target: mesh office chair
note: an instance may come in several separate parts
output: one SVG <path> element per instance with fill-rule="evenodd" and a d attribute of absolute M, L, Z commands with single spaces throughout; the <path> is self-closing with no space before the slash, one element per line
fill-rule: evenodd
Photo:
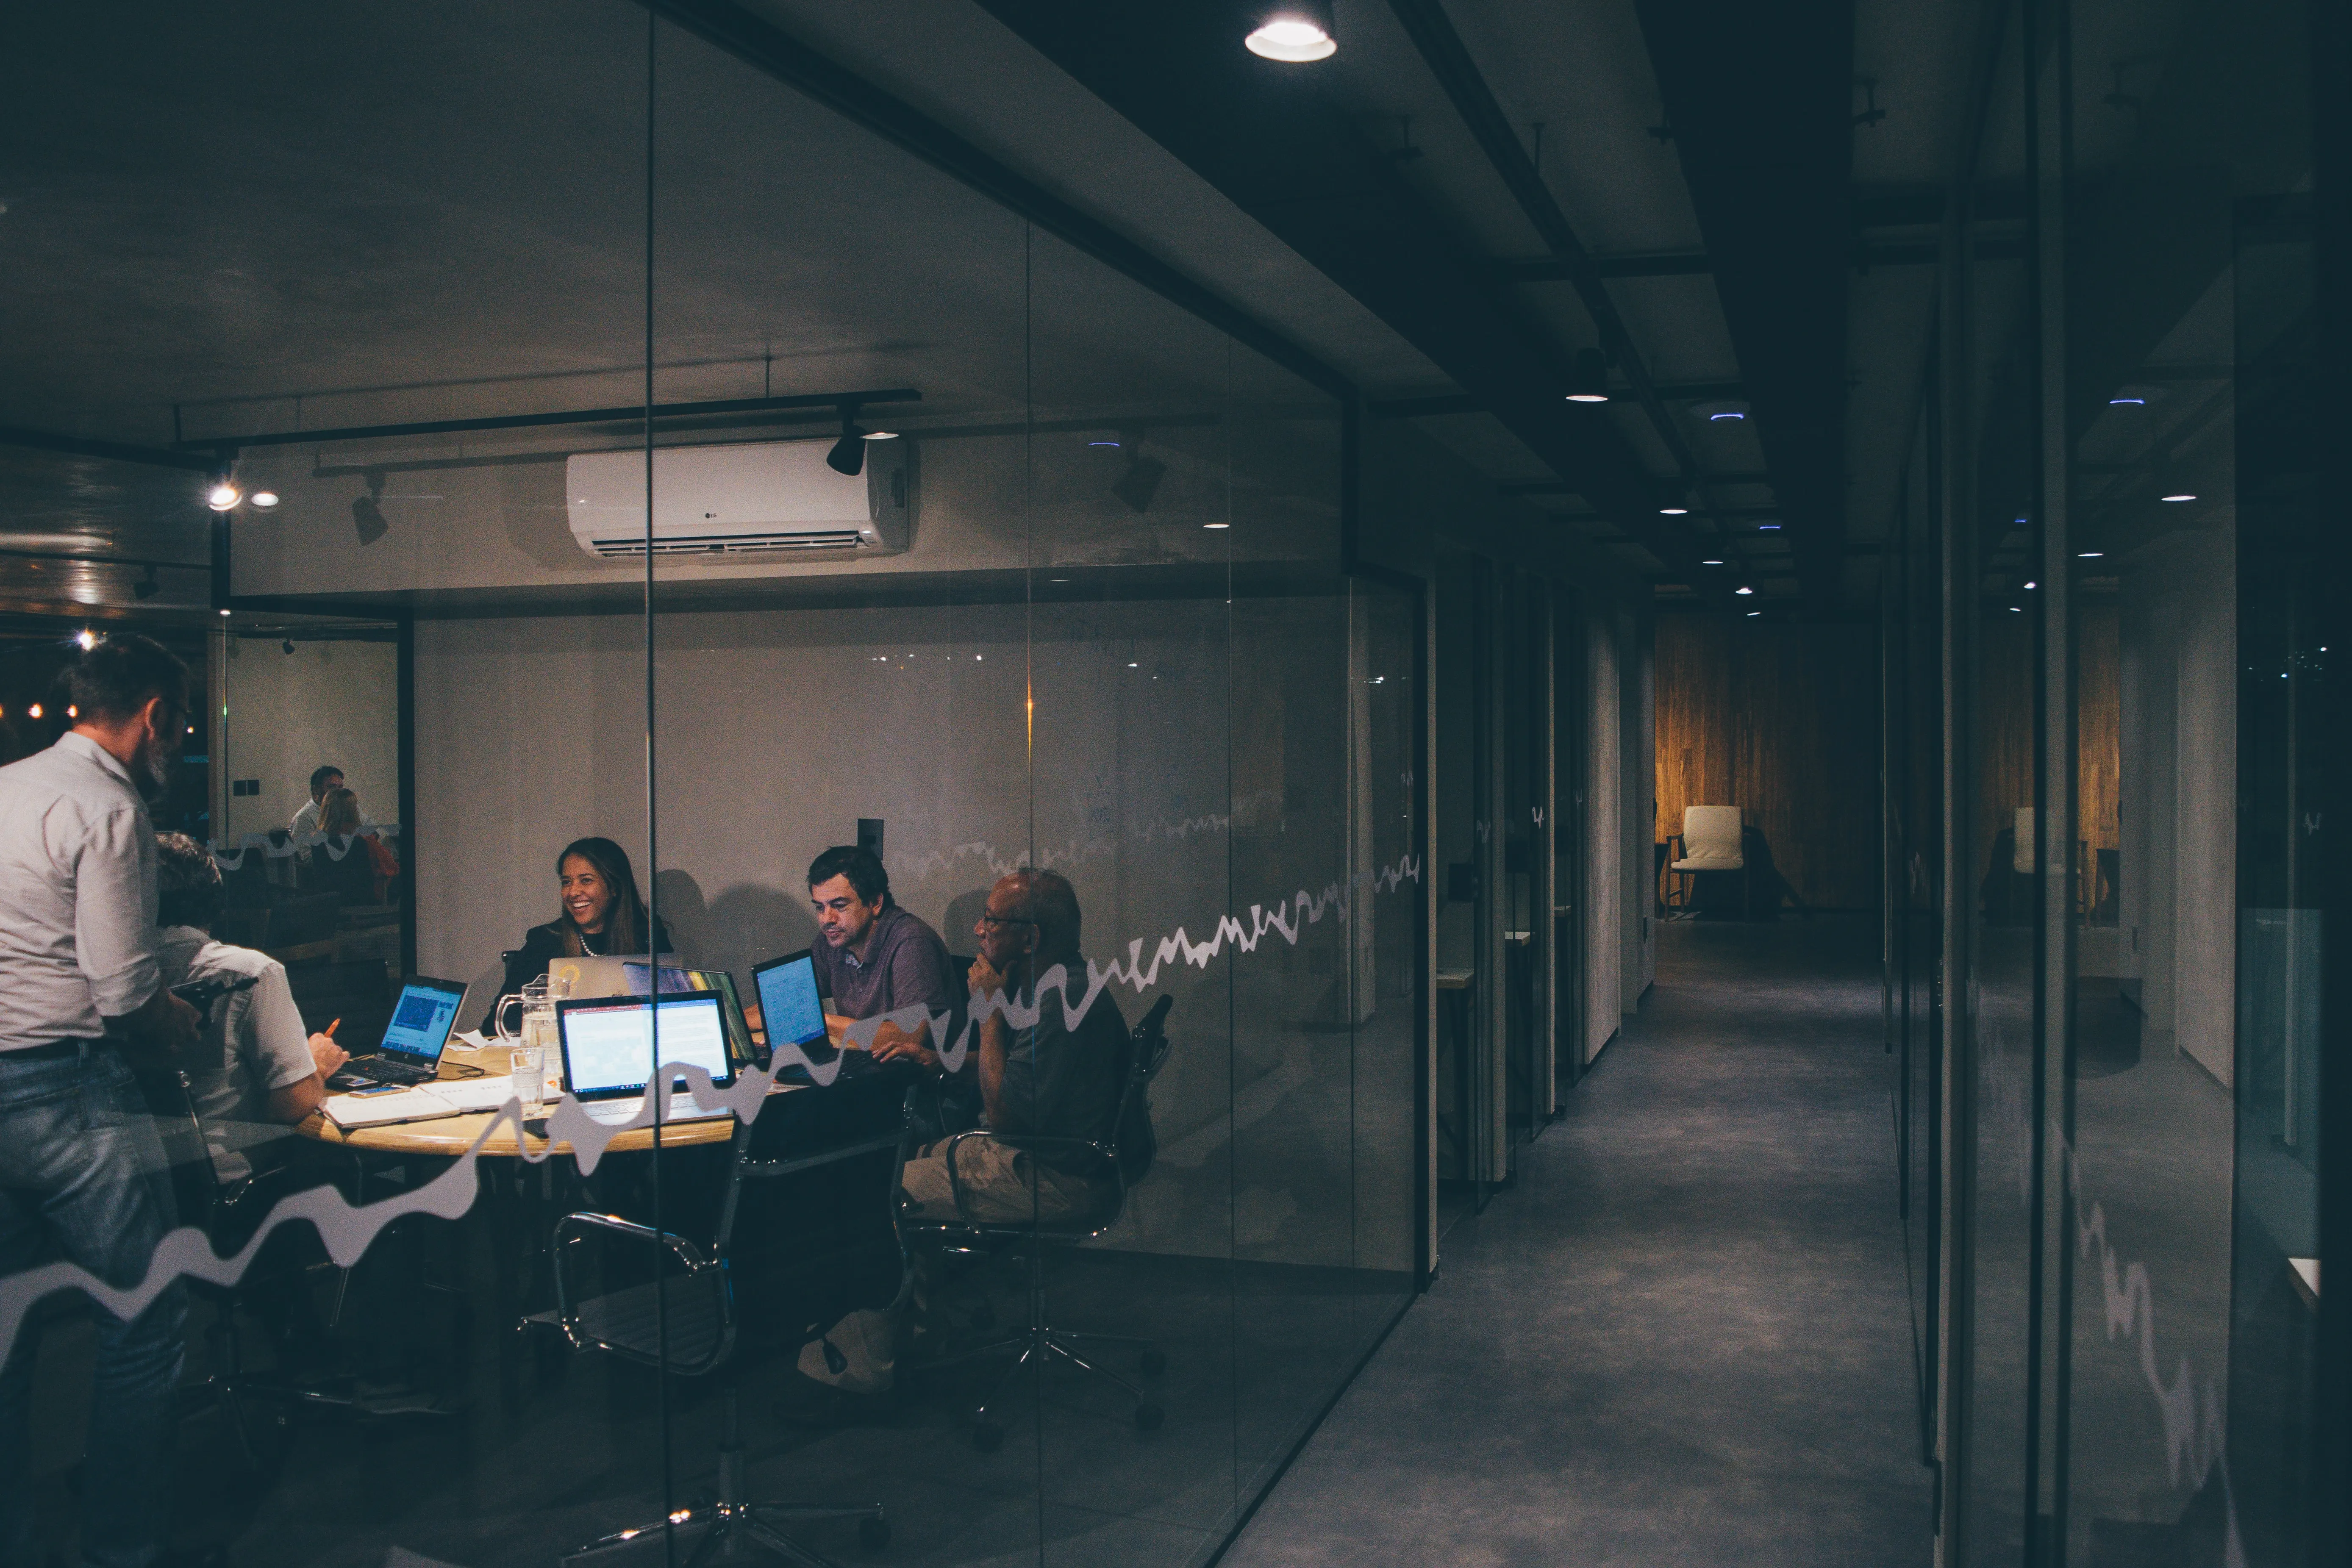
<path fill-rule="evenodd" d="M 1134 1137 L 1149 1138 L 1148 1091 L 1170 1052 L 1165 1023 L 1174 998 L 1163 995 L 1131 1030 L 1129 1063 L 1112 1142 L 1032 1136 L 1008 1137 L 982 1128 L 957 1133 L 943 1145 L 958 1221 L 900 1219 L 900 1234 L 929 1237 L 945 1250 L 968 1253 L 1015 1252 L 1027 1265 L 1027 1322 L 1015 1333 L 930 1363 L 934 1368 L 1009 1352 L 1014 1357 L 973 1415 L 972 1442 L 984 1453 L 1002 1447 L 1005 1429 L 989 1416 L 1022 1367 L 1059 1360 L 1118 1386 L 1134 1400 L 1133 1421 L 1139 1431 L 1160 1427 L 1165 1412 L 1136 1384 L 1078 1353 L 1084 1344 L 1133 1349 L 1147 1376 L 1163 1371 L 1166 1359 L 1150 1341 L 1137 1337 L 1075 1331 L 1056 1327 L 1047 1320 L 1044 1290 L 1044 1260 L 1048 1251 L 1073 1248 L 1111 1229 L 1122 1218 L 1130 1185 L 1147 1172 L 1152 1150 L 1132 1146 Z M 996 1140 L 1027 1152 L 1048 1152 L 1084 1163 L 1102 1199 L 1076 1215 L 1003 1221 L 979 1219 L 956 1168 L 956 1152 L 976 1140 Z"/>
<path fill-rule="evenodd" d="M 133 1068 L 142 1094 L 155 1120 L 183 1220 L 196 1223 L 224 1257 L 241 1247 L 289 1188 L 267 1172 L 231 1184 L 221 1181 L 213 1162 L 210 1145 L 185 1073 L 166 1064 L 142 1060 Z M 275 1424 L 285 1426 L 295 1406 L 353 1411 L 356 1401 L 294 1379 L 252 1373 L 246 1366 L 236 1314 L 265 1291 L 297 1291 L 306 1288 L 305 1279 L 277 1272 L 247 1276 L 228 1286 L 192 1278 L 184 1282 L 190 1295 L 215 1309 L 206 1334 L 215 1368 L 205 1379 L 177 1390 L 182 1418 L 213 1408 L 226 1411 L 243 1462 L 256 1469 L 262 1462 L 252 1440 L 248 1401 L 257 1399 L 283 1407 Z"/>
<path fill-rule="evenodd" d="M 737 1126 L 732 1143 L 729 1181 L 714 1235 L 706 1245 L 604 1213 L 574 1212 L 558 1221 L 553 1234 L 557 1309 L 525 1319 L 524 1325 L 552 1325 L 575 1352 L 605 1353 L 688 1377 L 709 1375 L 728 1364 L 736 1344 L 736 1324 L 730 1259 L 733 1230 L 744 1182 L 777 1178 L 855 1155 L 895 1148 L 887 1194 L 896 1194 L 918 1109 L 918 1090 L 908 1089 L 889 1135 L 857 1135 L 796 1156 L 773 1157 L 761 1152 L 778 1141 L 754 1138 L 757 1124 Z M 577 1549 L 564 1562 L 588 1562 L 636 1546 L 666 1527 L 707 1532 L 690 1559 L 698 1564 L 726 1550 L 737 1535 L 802 1568 L 831 1568 L 828 1560 L 782 1533 L 783 1522 L 858 1518 L 861 1544 L 874 1550 L 888 1544 L 889 1527 L 883 1505 L 755 1502 L 748 1497 L 740 1430 L 740 1390 L 730 1379 L 724 1392 L 716 1491 L 710 1500 L 648 1524 L 613 1532 Z M 575 1249 L 593 1237 L 638 1248 L 655 1265 L 655 1279 L 582 1298 L 573 1277 Z M 900 1299 L 910 1291 L 902 1251 Z M 771 1100 L 761 1122 L 781 1109 Z"/>

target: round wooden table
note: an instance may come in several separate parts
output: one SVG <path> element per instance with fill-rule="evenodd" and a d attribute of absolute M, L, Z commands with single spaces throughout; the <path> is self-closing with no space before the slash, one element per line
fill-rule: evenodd
<path fill-rule="evenodd" d="M 346 1130 L 337 1126 L 316 1110 L 297 1126 L 298 1134 L 323 1143 L 365 1151 L 454 1158 L 461 1156 L 499 1119 L 497 1112 L 469 1112 L 433 1120 Z M 660 1129 L 662 1149 L 668 1150 L 727 1142 L 733 1136 L 735 1118 L 722 1116 L 676 1122 Z M 453 1065 L 504 1073 L 509 1046 L 470 1050 L 453 1042 L 443 1054 L 443 1078 L 460 1078 L 464 1074 L 446 1070 Z M 654 1148 L 655 1129 L 647 1127 L 619 1131 L 605 1147 L 606 1154 L 645 1152 Z M 510 1121 L 506 1123 L 480 1147 L 483 1155 L 514 1157 L 527 1152 L 519 1145 Z M 545 1152 L 568 1156 L 574 1152 L 568 1142 L 525 1138 L 530 1154 Z M 772 1093 L 790 1092 L 793 1086 L 779 1085 Z"/>

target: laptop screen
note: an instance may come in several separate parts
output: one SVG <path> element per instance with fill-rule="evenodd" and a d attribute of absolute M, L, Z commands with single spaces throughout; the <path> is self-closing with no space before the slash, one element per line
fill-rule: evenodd
<path fill-rule="evenodd" d="M 379 1048 L 383 1054 L 418 1064 L 437 1064 L 464 997 L 464 986 L 419 978 L 411 980 L 404 986 Z"/>
<path fill-rule="evenodd" d="M 650 1079 L 653 1056 L 653 1003 L 636 997 L 562 1003 L 558 1015 L 567 1081 L 573 1095 L 585 1100 L 643 1092 Z M 664 1066 L 690 1065 L 706 1070 L 717 1086 L 732 1081 L 719 999 L 714 993 L 660 998 L 660 1056 Z"/>
<path fill-rule="evenodd" d="M 649 961 L 624 960 L 622 966 L 625 993 L 636 996 L 646 996 L 651 989 L 649 980 L 653 966 Z M 660 970 L 660 989 L 664 994 L 688 994 L 698 989 L 709 989 L 696 984 L 690 971 L 665 963 Z"/>
<path fill-rule="evenodd" d="M 825 1026 L 811 955 L 803 952 L 759 967 L 754 973 L 770 1051 L 784 1043 L 805 1045 L 824 1039 Z"/>

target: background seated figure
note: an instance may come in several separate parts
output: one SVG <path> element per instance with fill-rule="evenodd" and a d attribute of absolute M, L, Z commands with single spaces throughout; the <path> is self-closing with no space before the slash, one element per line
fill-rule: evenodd
<path fill-rule="evenodd" d="M 341 768 L 325 763 L 315 769 L 310 776 L 309 800 L 293 814 L 289 824 L 289 833 L 299 840 L 320 829 L 324 798 L 331 791 L 344 788 L 345 777 Z"/>
<path fill-rule="evenodd" d="M 362 905 L 378 902 L 377 868 L 368 840 L 361 836 L 366 832 L 355 793 L 347 788 L 330 788 L 320 804 L 319 830 L 326 841 L 310 846 L 303 855 L 302 883 L 306 890 L 336 892 L 344 905 Z"/>
<path fill-rule="evenodd" d="M 610 838 L 592 837 L 574 840 L 560 852 L 556 864 L 560 913 L 554 921 L 529 929 L 521 944 L 508 960 L 501 989 L 476 1026 L 485 1035 L 493 1032 L 499 1007 L 531 980 L 543 974 L 558 956 L 624 956 L 672 951 L 666 927 L 653 930 L 650 945 L 647 939 L 650 918 L 625 849 Z"/>
<path fill-rule="evenodd" d="M 980 1025 L 976 1052 L 985 1127 L 998 1137 L 967 1139 L 958 1147 L 951 1178 L 945 1141 L 928 1146 L 908 1161 L 902 1176 L 901 1212 L 914 1218 L 959 1220 L 954 1190 L 959 1184 L 976 1220 L 1010 1222 L 1064 1219 L 1098 1210 L 1109 1201 L 1108 1174 L 1086 1156 L 1022 1148 L 1022 1136 L 1110 1142 L 1115 1132 L 1129 1065 L 1130 1043 L 1127 1024 L 1107 989 L 1081 1018 L 1070 1016 L 1058 992 L 1038 1005 L 1037 981 L 1058 963 L 1066 969 L 1070 1008 L 1084 1000 L 1087 968 L 1080 949 L 1081 912 L 1073 887 L 1059 872 L 1022 869 L 997 880 L 974 931 L 981 948 L 967 978 L 974 999 L 996 995 L 1039 1011 L 1034 1024 L 1017 1027 L 993 1011 Z M 797 1366 L 805 1378 L 847 1393 L 881 1394 L 891 1388 L 905 1310 L 854 1311 L 803 1349 Z M 925 1303 L 931 1260 L 917 1256 L 914 1309 Z"/>

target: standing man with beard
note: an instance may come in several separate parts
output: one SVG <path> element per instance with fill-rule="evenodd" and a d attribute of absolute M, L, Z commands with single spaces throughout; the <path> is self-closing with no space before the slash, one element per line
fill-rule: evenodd
<path fill-rule="evenodd" d="M 139 1285 L 176 1216 L 163 1148 L 123 1050 L 127 1042 L 177 1051 L 196 1039 L 198 1015 L 162 984 L 155 837 L 146 805 L 167 789 L 189 721 L 184 667 L 151 638 L 111 637 L 83 656 L 68 677 L 78 723 L 50 749 L 0 769 L 0 1282 L 59 1255 L 118 1289 Z M 181 1368 L 184 1293 L 174 1282 L 128 1323 L 100 1308 L 81 1509 L 81 1561 L 111 1568 L 141 1568 L 155 1561 L 168 1535 L 173 1396 Z M 27 1415 L 37 1343 L 22 1332 L 0 1372 L 0 1563 L 34 1562 Z"/>

